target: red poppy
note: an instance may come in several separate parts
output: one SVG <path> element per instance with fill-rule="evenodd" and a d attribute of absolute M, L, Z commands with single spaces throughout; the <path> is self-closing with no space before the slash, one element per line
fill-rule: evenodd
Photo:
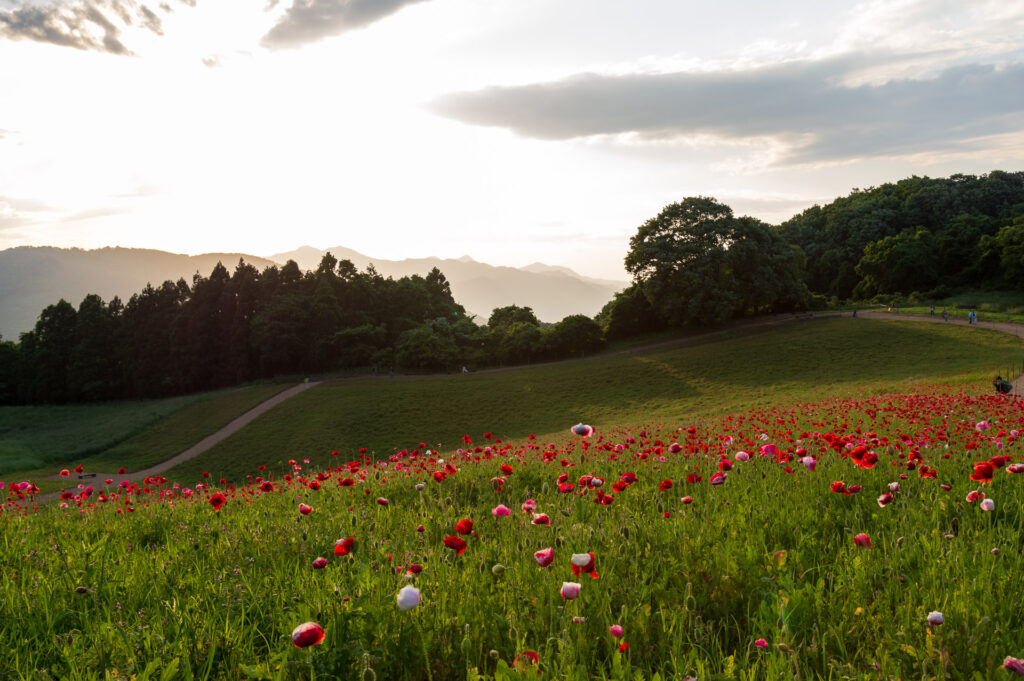
<path fill-rule="evenodd" d="M 448 536 L 443 541 L 446 547 L 450 549 L 455 550 L 457 555 L 461 555 L 466 549 L 467 544 L 464 540 L 456 536 Z"/>
<path fill-rule="evenodd" d="M 623 641 L 619 644 L 618 649 L 620 652 L 624 652 L 628 651 L 629 647 L 628 643 Z"/>
<path fill-rule="evenodd" d="M 512 466 L 506 463 L 500 464 L 500 469 L 503 474 L 507 476 L 513 474 L 514 470 Z"/>
<path fill-rule="evenodd" d="M 312 512 L 313 508 L 305 503 L 300 503 L 298 507 L 299 513 L 303 515 L 308 515 Z"/>
<path fill-rule="evenodd" d="M 673 482 L 669 479 L 664 479 L 659 485 L 659 490 L 663 492 L 668 490 L 673 487 Z"/>
<path fill-rule="evenodd" d="M 211 496 L 208 502 L 213 506 L 215 510 L 219 511 L 222 506 L 228 501 L 224 494 L 218 492 Z"/>
<path fill-rule="evenodd" d="M 303 648 L 321 643 L 325 637 L 324 629 L 318 624 L 314 622 L 307 622 L 300 625 L 293 630 L 292 635 L 293 644 L 298 648 Z"/>
<path fill-rule="evenodd" d="M 458 522 L 455 527 L 456 531 L 460 534 L 467 535 L 473 532 L 473 520 L 469 519 L 463 519 Z"/>
<path fill-rule="evenodd" d="M 862 547 L 868 548 L 872 548 L 871 540 L 869 536 L 865 533 L 857 533 L 853 538 L 855 545 Z"/>
<path fill-rule="evenodd" d="M 354 479 L 346 477 L 340 480 L 338 484 L 343 487 L 349 487 L 355 484 Z"/>
<path fill-rule="evenodd" d="M 539 664 L 539 655 L 533 651 L 525 650 L 513 660 L 513 667 L 518 669 L 520 662 L 525 666 L 533 666 Z"/>
<path fill-rule="evenodd" d="M 348 555 L 352 550 L 356 540 L 352 537 L 347 537 L 346 539 L 337 541 L 334 550 L 334 555 L 339 556 Z"/>
<path fill-rule="evenodd" d="M 571 568 L 575 576 L 579 577 L 580 575 L 585 573 L 591 576 L 592 579 L 597 579 L 600 577 L 595 569 L 596 567 L 594 555 L 592 552 L 588 553 L 589 561 L 584 565 L 577 565 L 576 561 L 571 562 Z M 575 559 L 578 554 L 573 554 L 573 558 Z"/>
<path fill-rule="evenodd" d="M 970 479 L 979 482 L 986 483 L 991 482 L 995 468 L 990 461 L 982 461 L 974 464 L 974 472 L 970 475 Z"/>
<path fill-rule="evenodd" d="M 446 474 L 442 471 L 438 471 L 433 474 L 433 479 L 439 483 L 445 480 Z"/>
<path fill-rule="evenodd" d="M 123 467 L 122 467 L 118 469 L 117 473 L 120 475 L 122 475 L 126 473 L 126 469 Z"/>
<path fill-rule="evenodd" d="M 75 473 L 81 474 L 83 471 L 83 466 L 80 464 L 73 469 Z"/>

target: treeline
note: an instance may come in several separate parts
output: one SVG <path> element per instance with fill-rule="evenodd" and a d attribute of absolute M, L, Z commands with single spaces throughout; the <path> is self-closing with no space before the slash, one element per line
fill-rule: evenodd
<path fill-rule="evenodd" d="M 730 208 L 709 197 L 691 197 L 670 205 L 638 228 L 624 262 L 634 282 L 614 296 L 594 320 L 577 314 L 550 326 L 541 324 L 528 307 L 498 307 L 483 327 L 464 314 L 441 271 L 394 280 L 326 255 L 316 270 L 303 274 L 294 262 L 260 271 L 241 261 L 232 274 L 219 264 L 209 276 L 149 286 L 126 303 L 87 295 L 77 309 L 63 300 L 44 309 L 33 331 L 22 335 L 19 343 L 0 342 L 0 404 L 79 401 L 164 396 L 221 387 L 273 376 L 371 367 L 378 371 L 447 371 L 583 355 L 601 348 L 607 339 L 618 339 L 672 328 L 701 327 L 744 316 L 826 307 L 850 300 L 884 299 L 898 294 L 940 299 L 960 290 L 997 289 L 1024 292 L 1024 173 L 995 171 L 983 176 L 958 175 L 937 179 L 915 177 L 850 194 L 823 207 L 815 206 L 776 227 L 749 217 L 736 217 Z"/>
<path fill-rule="evenodd" d="M 812 293 L 842 299 L 868 300 L 880 295 L 919 293 L 938 300 L 958 290 L 991 289 L 1024 291 L 1024 172 L 995 171 L 983 176 L 961 175 L 935 179 L 914 177 L 862 191 L 858 190 L 825 206 L 813 206 L 782 224 L 778 231 L 786 241 L 800 249 L 800 258 L 805 262 L 804 279 Z"/>
<path fill-rule="evenodd" d="M 749 315 L 825 307 L 851 301 L 880 301 L 903 295 L 938 301 L 960 291 L 995 290 L 1024 292 L 1024 173 L 995 171 L 983 176 L 959 175 L 936 179 L 914 177 L 866 190 L 858 190 L 827 205 L 812 207 L 775 228 L 751 217 L 735 217 L 730 208 L 709 197 L 692 197 L 671 205 L 639 228 L 624 262 L 635 282 L 607 304 L 598 318 L 609 339 L 686 325 L 703 325 Z"/>
<path fill-rule="evenodd" d="M 518 363 L 583 354 L 603 346 L 601 330 L 593 320 L 579 314 L 543 328 L 531 310 L 515 306 L 495 309 L 486 327 L 478 325 L 453 298 L 448 281 L 436 267 L 424 277 L 383 278 L 371 267 L 359 273 L 351 262 L 327 254 L 316 270 L 304 274 L 293 261 L 261 271 L 241 260 L 232 273 L 219 263 L 207 278 L 197 274 L 190 285 L 183 280 L 147 287 L 124 303 L 116 297 L 108 303 L 95 295 L 87 295 L 77 308 L 63 300 L 44 309 L 32 331 L 22 334 L 19 343 L 0 342 L 0 404 L 51 403 L 159 397 L 223 387 L 263 378 L 358 368 L 386 373 L 394 370 L 451 371 L 503 363 Z"/>

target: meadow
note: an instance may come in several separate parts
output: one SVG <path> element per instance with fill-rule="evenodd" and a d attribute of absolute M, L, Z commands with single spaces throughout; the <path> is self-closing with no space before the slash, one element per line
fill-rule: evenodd
<path fill-rule="evenodd" d="M 264 383 L 245 387 L 164 399 L 69 405 L 0 407 L 0 475 L 17 473 L 33 479 L 51 475 L 70 465 L 82 465 L 92 470 L 112 471 L 122 466 L 134 471 L 171 458 L 248 410 L 285 388 L 286 384 Z"/>
<path fill-rule="evenodd" d="M 1017 339 L 981 330 L 860 320 L 826 320 L 742 333 L 685 348 L 492 374 L 337 382 L 302 393 L 239 433 L 246 467 L 228 470 L 228 450 L 212 452 L 204 464 L 231 477 L 229 485 L 198 475 L 156 478 L 110 490 L 73 488 L 64 501 L 38 509 L 17 485 L 9 485 L 0 546 L 0 678 L 137 679 L 761 679 L 991 679 L 1022 674 L 1024 479 L 1019 453 L 1024 401 L 989 394 L 987 368 L 1022 348 Z M 320 433 L 312 444 L 275 422 L 296 420 Z M 331 432 L 319 412 L 335 414 Z"/>

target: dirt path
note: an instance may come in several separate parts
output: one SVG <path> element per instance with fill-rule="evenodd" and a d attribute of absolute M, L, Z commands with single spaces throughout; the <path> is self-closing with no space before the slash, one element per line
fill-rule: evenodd
<path fill-rule="evenodd" d="M 121 475 L 114 473 L 97 473 L 93 476 L 84 480 L 68 479 L 69 488 L 74 487 L 80 482 L 98 487 L 116 485 L 123 481 L 138 482 L 148 477 L 159 475 L 186 461 L 200 455 L 237 432 L 261 415 L 288 399 L 321 383 L 317 382 L 304 382 L 278 393 L 230 422 L 188 449 L 171 458 L 153 466 Z M 59 491 L 36 496 L 36 502 L 45 502 L 60 498 Z M 48 479 L 61 479 L 58 475 Z M 110 485 L 106 484 L 105 480 L 111 480 Z"/>

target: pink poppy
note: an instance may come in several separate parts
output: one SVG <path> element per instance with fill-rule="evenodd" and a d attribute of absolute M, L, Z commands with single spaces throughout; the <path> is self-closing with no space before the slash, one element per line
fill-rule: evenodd
<path fill-rule="evenodd" d="M 551 564 L 553 560 L 553 548 L 549 547 L 535 552 L 534 557 L 537 564 L 541 567 L 545 567 Z"/>

